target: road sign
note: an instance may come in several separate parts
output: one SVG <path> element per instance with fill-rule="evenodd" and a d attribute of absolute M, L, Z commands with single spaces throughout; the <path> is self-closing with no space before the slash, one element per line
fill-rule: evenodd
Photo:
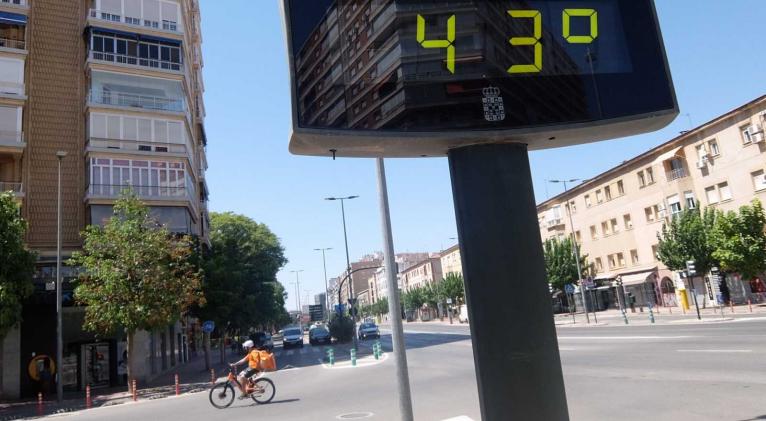
<path fill-rule="evenodd" d="M 342 304 L 336 304 L 335 307 L 335 311 L 338 315 L 342 315 L 345 311 L 346 305 Z"/>
<path fill-rule="evenodd" d="M 447 304 L 452 304 L 452 300 L 451 298 L 447 298 L 446 301 Z"/>
<path fill-rule="evenodd" d="M 444 156 L 449 149 L 476 143 L 520 142 L 533 150 L 565 146 L 643 133 L 665 127 L 679 114 L 652 0 L 583 0 L 522 2 L 528 10 L 509 10 L 498 1 L 472 0 L 407 0 L 405 5 L 388 8 L 374 20 L 376 9 L 387 2 L 369 0 L 351 3 L 337 1 L 283 0 L 290 68 L 293 120 L 290 152 L 303 155 L 369 157 L 392 156 Z M 340 14 L 355 12 L 357 7 L 373 13 L 350 30 Z M 364 66 L 351 57 L 364 57 Z M 367 34 L 363 42 L 355 39 L 363 33 Z M 358 43 L 352 55 L 347 48 Z"/>
<path fill-rule="evenodd" d="M 202 324 L 202 328 L 203 332 L 208 333 L 209 333 L 213 332 L 215 328 L 215 324 L 214 321 L 206 321 Z"/>
<path fill-rule="evenodd" d="M 575 286 L 571 284 L 566 284 L 565 287 L 565 292 L 568 294 L 573 294 L 575 291 Z"/>
<path fill-rule="evenodd" d="M 320 321 L 324 319 L 324 309 L 323 305 L 319 304 L 320 305 L 309 305 L 309 312 L 311 320 L 312 321 Z"/>

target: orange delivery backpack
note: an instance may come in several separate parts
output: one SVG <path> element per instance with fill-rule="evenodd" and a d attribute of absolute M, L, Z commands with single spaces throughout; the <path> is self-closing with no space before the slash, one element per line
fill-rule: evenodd
<path fill-rule="evenodd" d="M 260 351 L 260 368 L 262 371 L 271 372 L 277 370 L 276 361 L 274 354 L 267 351 Z"/>

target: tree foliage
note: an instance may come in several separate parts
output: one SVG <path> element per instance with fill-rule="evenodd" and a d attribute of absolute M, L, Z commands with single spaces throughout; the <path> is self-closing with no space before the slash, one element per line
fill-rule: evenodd
<path fill-rule="evenodd" d="M 743 206 L 736 212 L 718 213 L 711 233 L 712 241 L 714 246 L 713 257 L 720 262 L 721 269 L 728 272 L 738 272 L 744 279 L 749 280 L 766 271 L 766 224 L 766 215 L 760 200 L 754 200 L 750 206 Z"/>
<path fill-rule="evenodd" d="M 402 292 L 402 302 L 406 310 L 413 311 L 418 310 L 426 303 L 426 299 L 425 292 L 423 288 L 413 288 Z"/>
<path fill-rule="evenodd" d="M 260 224 L 245 216 L 229 213 L 211 213 L 211 250 L 206 259 L 205 271 L 206 275 L 203 288 L 207 302 L 207 306 L 196 309 L 195 313 L 202 319 L 215 321 L 217 326 L 224 327 L 229 333 L 242 332 L 270 325 L 282 325 L 285 321 L 285 308 L 286 290 L 277 280 L 277 273 L 287 262 L 279 240 L 266 225 Z"/>
<path fill-rule="evenodd" d="M 330 319 L 329 326 L 329 331 L 332 337 L 336 338 L 337 341 L 342 343 L 350 341 L 353 337 L 354 333 L 355 322 L 348 316 L 344 315 L 340 316 L 336 314 Z"/>
<path fill-rule="evenodd" d="M 439 285 L 441 289 L 443 297 L 452 299 L 452 303 L 456 304 L 460 302 L 464 302 L 465 293 L 464 286 L 464 281 L 462 275 L 458 273 L 449 272 L 443 279 Z"/>
<path fill-rule="evenodd" d="M 661 232 L 657 234 L 659 241 L 657 249 L 657 258 L 667 267 L 671 270 L 678 271 L 686 269 L 686 262 L 691 260 L 695 262 L 695 267 L 698 273 L 705 273 L 717 264 L 714 254 L 714 248 L 710 233 L 716 218 L 715 211 L 709 208 L 702 212 L 698 208 L 692 209 L 687 209 L 672 217 L 669 222 L 664 224 Z"/>
<path fill-rule="evenodd" d="M 22 303 L 33 291 L 32 278 L 36 258 L 35 254 L 27 249 L 24 244 L 24 237 L 27 227 L 26 222 L 21 218 L 18 206 L 12 194 L 8 192 L 0 192 L 0 340 L 4 337 L 8 330 L 16 325 L 21 321 Z"/>
<path fill-rule="evenodd" d="M 194 253 L 191 238 L 187 236 L 174 236 L 150 217 L 148 208 L 131 191 L 126 190 L 114 204 L 114 214 L 103 227 L 89 225 L 83 235 L 83 251 L 74 253 L 68 264 L 81 267 L 84 271 L 75 290 L 75 297 L 78 302 L 85 305 L 84 329 L 107 335 L 123 327 L 128 333 L 128 377 L 132 379 L 132 337 L 137 330 L 151 330 L 164 327 L 174 322 L 191 306 L 204 301 L 200 287 L 202 275 L 200 269 L 192 262 Z"/>
<path fill-rule="evenodd" d="M 571 237 L 567 237 L 562 239 L 554 238 L 546 240 L 543 244 L 547 278 L 548 283 L 552 284 L 554 288 L 563 290 L 565 285 L 578 281 L 578 271 L 575 256 L 573 252 L 572 241 Z M 587 255 L 581 255 L 579 244 L 576 249 L 580 256 L 581 273 L 586 273 L 587 269 Z"/>

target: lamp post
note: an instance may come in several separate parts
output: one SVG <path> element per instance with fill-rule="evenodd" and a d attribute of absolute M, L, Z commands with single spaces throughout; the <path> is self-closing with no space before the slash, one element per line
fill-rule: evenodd
<path fill-rule="evenodd" d="M 61 187 L 61 171 L 63 158 L 67 156 L 67 152 L 63 151 L 58 151 L 56 155 L 58 162 L 57 202 L 57 249 L 56 292 L 57 330 L 56 365 L 57 363 L 56 374 L 56 386 L 57 400 L 60 404 L 63 399 L 63 388 L 61 372 L 63 366 L 62 362 L 63 358 L 63 340 L 62 317 L 62 292 L 61 255 L 62 242 L 61 238 L 62 212 Z"/>
<path fill-rule="evenodd" d="M 571 229 L 572 251 L 575 257 L 577 268 L 578 277 L 580 282 L 580 290 L 583 303 L 583 307 L 586 318 L 586 323 L 590 323 L 587 303 L 585 291 L 585 285 L 583 281 L 579 252 L 577 244 L 571 211 L 568 198 L 565 206 Z M 551 183 L 559 183 L 563 184 L 565 194 L 567 191 L 567 183 L 573 183 L 581 180 L 579 179 L 571 179 L 569 180 L 547 180 Z"/>
<path fill-rule="evenodd" d="M 324 274 L 325 286 L 325 315 L 329 321 L 330 304 L 329 306 L 329 292 L 327 276 L 326 263 L 326 257 L 325 252 L 333 249 L 331 248 L 316 248 L 315 251 L 322 251 L 323 263 Z"/>
<path fill-rule="evenodd" d="M 297 309 L 300 315 L 301 314 L 302 316 L 302 309 L 300 299 L 300 288 L 299 273 L 304 271 L 302 270 L 293 270 L 289 272 L 291 272 L 296 274 L 296 295 L 298 307 Z"/>
<path fill-rule="evenodd" d="M 345 209 L 344 204 L 345 200 L 350 200 L 355 199 L 359 197 L 358 195 L 351 195 L 353 196 L 341 197 L 331 197 L 325 198 L 325 200 L 332 201 L 340 201 L 341 203 L 344 238 L 345 250 L 347 262 L 347 273 L 351 275 L 351 267 L 348 246 L 347 233 L 345 215 Z M 352 311 L 352 318 L 355 320 L 353 309 L 354 298 L 353 289 L 353 278 L 351 277 L 349 279 L 349 293 L 350 307 Z M 356 347 L 356 337 L 354 334 L 354 343 Z"/>

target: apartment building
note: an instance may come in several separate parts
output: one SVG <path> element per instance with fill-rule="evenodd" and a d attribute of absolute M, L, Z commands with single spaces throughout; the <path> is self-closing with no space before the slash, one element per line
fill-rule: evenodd
<path fill-rule="evenodd" d="M 626 291 L 633 294 L 639 304 L 650 301 L 656 305 L 675 306 L 680 302 L 679 282 L 684 282 L 688 302 L 693 302 L 690 291 L 695 288 L 699 305 L 708 305 L 721 286 L 712 284 L 709 292 L 702 278 L 695 278 L 693 285 L 667 269 L 656 259 L 657 236 L 665 222 L 683 209 L 697 206 L 712 207 L 726 211 L 748 204 L 757 197 L 766 203 L 766 145 L 763 128 L 766 123 L 766 96 L 762 96 L 619 165 L 569 190 L 538 205 L 538 214 L 542 239 L 574 234 L 588 260 L 591 275 L 601 286 L 596 296 L 599 301 L 607 301 L 612 280 L 621 278 Z M 729 276 L 725 281 L 733 301 L 742 302 L 750 292 L 750 286 L 735 276 Z M 573 226 L 569 222 L 567 211 L 571 211 Z"/>
<path fill-rule="evenodd" d="M 12 398 L 36 394 L 37 383 L 28 373 L 35 356 L 55 356 L 55 280 L 58 150 L 67 153 L 61 160 L 63 259 L 81 247 L 80 233 L 89 224 L 102 224 L 111 214 L 111 206 L 124 188 L 131 187 L 151 208 L 152 214 L 173 232 L 193 235 L 206 244 L 209 221 L 207 206 L 205 113 L 203 93 L 199 0 L 0 0 L 0 189 L 14 191 L 29 225 L 27 244 L 40 255 L 34 278 L 36 292 L 24 308 L 22 325 L 6 337 L 0 348 L 0 396 Z M 124 335 L 101 337 L 82 330 L 83 308 L 73 306 L 73 285 L 79 269 L 63 268 L 64 361 L 55 361 L 65 390 L 115 386 L 122 382 Z M 141 353 L 135 368 L 139 379 L 148 379 L 189 359 L 196 329 L 188 319 L 164 330 L 138 333 L 136 349 Z"/>
<path fill-rule="evenodd" d="M 436 254 L 402 271 L 402 285 L 405 291 L 434 284 L 442 280 L 442 273 L 441 260 L 438 254 Z"/>
<path fill-rule="evenodd" d="M 442 270 L 445 276 L 451 273 L 458 274 L 462 277 L 462 263 L 460 249 L 459 244 L 457 244 L 445 250 L 441 254 L 441 264 Z"/>

